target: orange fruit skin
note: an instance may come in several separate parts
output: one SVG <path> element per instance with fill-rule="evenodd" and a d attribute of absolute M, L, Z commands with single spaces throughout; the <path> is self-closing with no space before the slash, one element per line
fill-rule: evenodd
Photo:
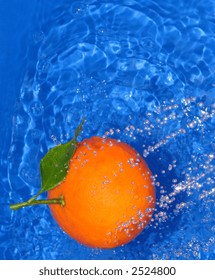
<path fill-rule="evenodd" d="M 100 248 L 113 248 L 128 243 L 140 233 L 149 222 L 152 216 L 155 205 L 155 189 L 153 184 L 152 175 L 147 165 L 140 155 L 132 148 L 126 144 L 110 138 L 105 139 L 95 136 L 78 144 L 78 146 L 70 162 L 68 173 L 64 181 L 60 183 L 57 187 L 48 192 L 48 199 L 64 196 L 65 206 L 54 204 L 49 205 L 53 216 L 59 225 L 67 234 L 80 243 L 89 247 Z"/>

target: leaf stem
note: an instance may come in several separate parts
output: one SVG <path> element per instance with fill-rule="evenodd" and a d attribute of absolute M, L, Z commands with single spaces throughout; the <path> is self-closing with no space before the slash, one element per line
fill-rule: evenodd
<path fill-rule="evenodd" d="M 30 203 L 33 201 L 35 201 L 40 194 L 42 193 L 41 190 L 40 190 L 37 194 L 30 198 L 27 202 Z"/>
<path fill-rule="evenodd" d="M 17 210 L 24 207 L 36 205 L 47 204 L 45 205 L 52 204 L 58 204 L 62 206 L 66 205 L 65 204 L 64 198 L 65 197 L 61 196 L 55 199 L 39 200 L 33 200 L 31 199 L 25 202 L 18 203 L 14 204 L 11 204 L 10 207 L 12 210 Z"/>

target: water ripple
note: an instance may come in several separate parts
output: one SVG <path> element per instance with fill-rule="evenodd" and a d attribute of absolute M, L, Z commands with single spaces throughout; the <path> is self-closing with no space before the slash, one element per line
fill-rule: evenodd
<path fill-rule="evenodd" d="M 157 190 L 157 208 L 152 222 L 145 231 L 127 246 L 109 251 L 87 249 L 68 238 L 58 227 L 51 217 L 49 210 L 42 206 L 11 214 L 9 208 L 0 211 L 0 216 L 8 219 L 1 224 L 2 252 L 0 258 L 13 259 L 97 259 L 101 258 L 120 259 L 213 259 L 214 238 L 213 216 L 214 208 L 214 172 L 214 133 L 215 112 L 214 101 L 214 72 L 215 66 L 213 2 L 200 1 L 190 6 L 189 1 L 181 1 L 173 5 L 171 0 L 159 3 L 152 1 L 86 1 L 63 1 L 49 9 L 49 13 L 45 12 L 41 3 L 34 18 L 41 23 L 33 28 L 32 42 L 29 43 L 29 51 L 26 55 L 27 64 L 14 115 L 8 169 L 8 179 L 10 186 L 8 201 L 22 200 L 37 192 L 40 184 L 39 162 L 48 149 L 71 138 L 77 125 L 84 115 L 87 121 L 80 139 L 94 135 L 109 136 L 126 141 L 135 147 L 146 159 L 153 172 Z M 16 231 L 11 230 L 16 226 Z"/>

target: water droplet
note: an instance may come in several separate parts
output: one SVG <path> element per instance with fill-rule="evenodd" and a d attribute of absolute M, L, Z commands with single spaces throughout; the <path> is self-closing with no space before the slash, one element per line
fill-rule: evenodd
<path fill-rule="evenodd" d="M 168 166 L 168 170 L 171 171 L 173 168 L 172 164 L 169 164 Z"/>
<path fill-rule="evenodd" d="M 111 140 L 109 143 L 110 148 L 111 147 L 113 146 L 113 142 Z"/>
<path fill-rule="evenodd" d="M 196 127 L 197 123 L 197 121 L 195 120 L 192 121 L 187 124 L 187 127 L 192 128 L 192 129 Z"/>
<path fill-rule="evenodd" d="M 153 198 L 151 196 L 147 196 L 146 198 L 149 203 L 153 201 Z"/>

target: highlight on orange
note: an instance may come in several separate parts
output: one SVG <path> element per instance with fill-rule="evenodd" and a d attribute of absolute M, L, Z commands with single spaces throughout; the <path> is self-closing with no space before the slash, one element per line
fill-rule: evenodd
<path fill-rule="evenodd" d="M 95 136 L 80 142 L 70 162 L 68 172 L 65 179 L 55 188 L 48 192 L 48 198 L 53 199 L 57 197 L 64 197 L 64 206 L 57 204 L 49 204 L 54 219 L 67 234 L 80 243 L 90 247 L 99 248 L 113 248 L 128 243 L 138 235 L 146 226 L 150 222 L 155 206 L 156 195 L 151 172 L 143 159 L 132 147 L 125 143 L 109 138 L 103 138 Z"/>

